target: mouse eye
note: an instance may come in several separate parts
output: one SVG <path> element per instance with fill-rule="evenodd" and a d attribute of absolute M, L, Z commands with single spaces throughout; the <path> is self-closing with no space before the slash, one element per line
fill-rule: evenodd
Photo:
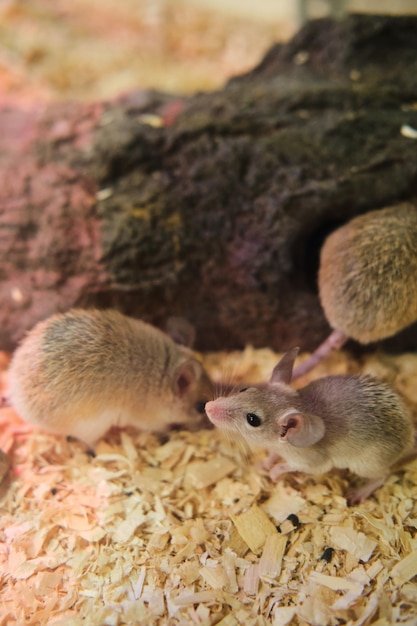
<path fill-rule="evenodd" d="M 204 414 L 205 412 L 205 408 L 206 402 L 204 401 L 198 401 L 195 405 L 195 410 L 200 414 Z"/>
<path fill-rule="evenodd" d="M 249 413 L 246 415 L 246 419 L 249 425 L 253 427 L 259 427 L 261 424 L 261 420 L 259 416 L 254 413 Z"/>
<path fill-rule="evenodd" d="M 239 394 L 240 393 L 247 391 L 248 388 L 243 388 L 239 390 Z"/>

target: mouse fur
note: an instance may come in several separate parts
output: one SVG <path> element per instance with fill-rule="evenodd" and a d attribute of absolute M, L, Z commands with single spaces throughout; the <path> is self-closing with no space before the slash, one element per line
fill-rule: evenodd
<path fill-rule="evenodd" d="M 206 404 L 206 411 L 210 420 L 217 426 L 240 434 L 251 444 L 266 448 L 276 453 L 286 461 L 283 471 L 301 471 L 314 474 L 325 472 L 333 468 L 348 469 L 358 475 L 367 478 L 379 478 L 386 475 L 390 467 L 408 453 L 413 444 L 413 429 L 410 414 L 399 396 L 385 384 L 368 376 L 330 376 L 316 380 L 298 391 L 290 387 L 292 366 L 299 349 L 294 349 L 285 355 L 275 368 L 269 383 L 258 387 L 251 387 L 229 397 L 221 397 Z"/>
<path fill-rule="evenodd" d="M 75 309 L 55 315 L 37 324 L 28 334 L 14 353 L 9 370 L 8 400 L 24 420 L 58 434 L 75 436 L 91 446 L 112 426 L 133 426 L 142 430 L 162 432 L 172 424 L 195 426 L 201 422 L 203 416 L 197 412 L 212 393 L 211 383 L 201 364 L 189 349 L 176 344 L 162 331 L 140 320 L 128 317 L 114 310 Z"/>
<path fill-rule="evenodd" d="M 417 320 L 417 209 L 409 203 L 370 212 L 355 218 L 329 235 L 322 246 L 318 279 L 320 299 L 327 319 L 333 328 L 343 332 L 346 336 L 364 344 L 370 343 L 393 335 Z"/>
<path fill-rule="evenodd" d="M 354 218 L 330 234 L 326 239 L 321 249 L 318 282 L 320 301 L 327 320 L 333 331 L 323 343 L 304 361 L 294 371 L 294 379 L 304 375 L 334 350 L 343 346 L 349 338 L 365 345 L 391 336 L 417 321 L 417 208 L 408 202 L 394 206 L 372 211 Z"/>

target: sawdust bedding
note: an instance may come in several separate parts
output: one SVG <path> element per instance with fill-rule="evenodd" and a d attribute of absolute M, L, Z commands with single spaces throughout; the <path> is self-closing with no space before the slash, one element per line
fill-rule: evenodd
<path fill-rule="evenodd" d="M 129 431 L 110 432 L 98 446 L 94 457 L 83 444 L 30 429 L 9 409 L 0 409 L 0 447 L 9 455 L 12 469 L 1 485 L 0 572 L 0 624 L 120 626 L 126 624 L 220 626 L 349 625 L 417 624 L 417 460 L 402 466 L 373 497 L 359 506 L 347 507 L 344 493 L 352 476 L 333 473 L 318 476 L 286 475 L 274 485 L 258 465 L 266 453 L 234 447 L 216 431 L 176 432 L 164 437 Z M 328 373 L 367 371 L 393 383 L 417 415 L 417 355 L 370 357 L 360 364 L 338 355 L 313 372 L 311 378 Z M 241 353 L 205 356 L 206 365 L 214 377 L 234 374 L 234 380 L 266 380 L 279 357 L 270 351 L 248 349 Z"/>

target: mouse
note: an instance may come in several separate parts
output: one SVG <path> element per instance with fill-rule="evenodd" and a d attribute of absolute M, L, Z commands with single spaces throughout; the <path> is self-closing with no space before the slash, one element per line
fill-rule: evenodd
<path fill-rule="evenodd" d="M 343 346 L 349 338 L 365 345 L 394 335 L 417 320 L 417 208 L 409 202 L 394 206 L 372 211 L 354 218 L 330 234 L 325 240 L 321 250 L 318 277 L 319 298 L 327 320 L 333 330 L 326 340 L 305 360 L 300 363 L 294 371 L 294 380 L 307 373 L 334 350 Z"/>
<path fill-rule="evenodd" d="M 359 476 L 368 479 L 366 484 L 348 494 L 348 498 L 351 503 L 362 501 L 384 482 L 394 464 L 406 457 L 413 447 L 414 440 L 411 416 L 401 398 L 386 384 L 369 376 L 353 375 L 337 375 L 320 378 L 297 390 L 290 386 L 294 364 L 299 348 L 294 348 L 284 355 L 273 370 L 270 381 L 262 386 L 244 388 L 238 393 L 210 401 L 204 406 L 209 419 L 217 427 L 241 436 L 250 444 L 268 449 L 272 454 L 267 462 L 271 479 L 276 480 L 283 473 L 297 471 L 313 474 L 324 473 L 334 468 L 347 469 Z M 282 458 L 284 462 L 276 463 L 277 458 Z"/>
<path fill-rule="evenodd" d="M 204 403 L 212 396 L 213 388 L 210 379 L 195 354 L 187 347 L 178 345 L 161 330 L 141 320 L 129 317 L 115 310 L 73 309 L 63 313 L 58 313 L 38 323 L 26 336 L 13 354 L 9 369 L 7 400 L 24 420 L 56 434 L 75 437 L 83 441 L 92 449 L 112 426 L 120 427 L 131 426 L 144 431 L 164 432 L 172 426 L 182 425 L 193 430 L 201 427 L 207 419 L 204 412 Z"/>

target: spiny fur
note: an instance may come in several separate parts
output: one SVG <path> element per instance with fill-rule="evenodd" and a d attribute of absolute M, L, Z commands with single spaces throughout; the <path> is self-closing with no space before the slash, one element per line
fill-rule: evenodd
<path fill-rule="evenodd" d="M 207 415 L 218 426 L 243 436 L 250 444 L 264 447 L 276 453 L 287 461 L 289 470 L 298 470 L 310 473 L 320 473 L 329 470 L 333 467 L 346 468 L 363 477 L 376 478 L 386 475 L 390 467 L 408 453 L 413 444 L 413 430 L 410 416 L 400 397 L 386 384 L 367 376 L 330 376 L 314 381 L 298 391 L 290 388 L 291 370 L 296 354 L 294 350 L 286 354 L 275 368 L 270 383 L 248 389 L 236 395 L 219 398 L 206 406 Z M 247 419 L 248 413 L 255 413 L 260 420 L 256 427 L 251 427 Z"/>
<path fill-rule="evenodd" d="M 391 336 L 417 320 L 417 208 L 409 203 L 370 212 L 355 218 L 328 236 L 322 248 L 318 282 L 321 303 L 330 325 L 347 336 L 365 344 Z"/>
<path fill-rule="evenodd" d="M 53 316 L 40 323 L 29 333 L 13 356 L 9 371 L 10 387 L 10 401 L 24 419 L 58 433 L 77 436 L 91 444 L 112 425 L 131 425 L 146 430 L 163 430 L 172 423 L 201 423 L 201 416 L 197 416 L 195 408 L 198 401 L 207 399 L 211 391 L 211 384 L 202 367 L 189 349 L 176 344 L 162 331 L 140 320 L 130 318 L 114 310 L 103 311 L 75 309 L 66 313 Z M 192 369 L 193 383 L 181 397 L 175 389 L 176 376 L 183 366 Z"/>

